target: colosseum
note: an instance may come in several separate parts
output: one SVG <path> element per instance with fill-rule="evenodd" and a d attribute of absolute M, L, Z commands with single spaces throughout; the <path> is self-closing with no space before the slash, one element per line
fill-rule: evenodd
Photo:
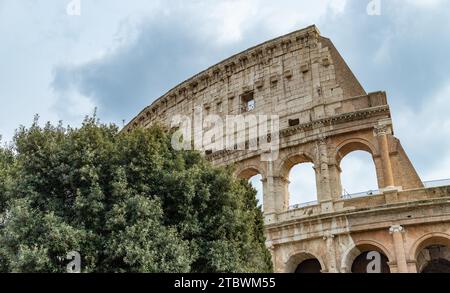
<path fill-rule="evenodd" d="M 265 149 L 203 149 L 206 158 L 216 165 L 234 165 L 237 178 L 248 179 L 260 173 L 263 184 L 263 205 L 267 246 L 271 252 L 275 272 L 318 272 L 329 273 L 388 272 L 393 273 L 450 272 L 450 186 L 444 182 L 425 184 L 419 177 L 395 133 L 385 91 L 366 93 L 331 41 L 321 35 L 316 26 L 310 26 L 251 48 L 219 63 L 183 82 L 155 101 L 124 127 L 125 132 L 137 127 L 146 127 L 157 121 L 173 126 L 172 117 L 181 114 L 193 116 L 197 108 L 220 117 L 232 115 L 278 115 L 278 155 L 271 160 L 262 160 Z M 369 153 L 373 160 L 379 190 L 360 194 L 342 195 L 340 160 L 355 150 Z M 314 165 L 318 201 L 305 205 L 289 206 L 289 174 L 294 165 L 309 163 Z M 373 260 L 378 260 L 378 264 L 370 265 Z"/>

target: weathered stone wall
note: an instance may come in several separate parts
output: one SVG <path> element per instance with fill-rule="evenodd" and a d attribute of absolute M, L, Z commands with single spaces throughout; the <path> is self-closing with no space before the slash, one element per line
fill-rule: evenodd
<path fill-rule="evenodd" d="M 420 271 L 417 265 L 420 260 L 419 254 L 426 246 L 439 244 L 448 246 L 450 242 L 450 187 L 442 187 L 404 191 L 394 191 L 376 196 L 345 200 L 341 200 L 334 203 L 341 206 L 336 212 L 324 214 L 313 207 L 306 209 L 293 210 L 280 215 L 276 223 L 267 225 L 269 240 L 274 256 L 274 262 L 278 272 L 293 272 L 298 264 L 297 260 L 305 256 L 316 258 L 323 264 L 322 268 L 323 272 L 350 272 L 352 263 L 355 257 L 364 251 L 371 250 L 379 251 L 387 256 L 391 272 L 409 272 L 414 273 Z M 400 233 L 401 241 L 396 243 L 394 233 Z M 403 269 L 399 268 L 399 262 L 403 262 Z M 400 231 L 395 229 L 401 226 Z"/>
<path fill-rule="evenodd" d="M 379 251 L 388 258 L 391 272 L 419 272 L 426 262 L 426 253 L 411 252 L 420 239 L 446 244 L 445 239 L 450 239 L 450 189 L 426 189 L 394 133 L 389 106 L 385 92 L 366 93 L 330 40 L 321 36 L 316 27 L 311 26 L 251 48 L 207 69 L 177 86 L 146 108 L 125 127 L 124 132 L 137 127 L 146 127 L 155 122 L 160 122 L 171 126 L 173 117 L 180 114 L 194 118 L 194 112 L 201 108 L 203 115 L 214 114 L 223 117 L 227 115 L 278 115 L 280 120 L 278 155 L 274 160 L 264 161 L 260 158 L 265 150 L 205 150 L 207 158 L 217 165 L 235 165 L 235 176 L 247 179 L 257 174 L 262 174 L 267 244 L 271 250 L 276 270 L 280 272 L 293 272 L 302 261 L 313 258 L 318 259 L 324 272 L 349 272 L 355 258 L 364 251 L 371 249 Z M 344 199 L 342 195 L 340 162 L 347 154 L 357 150 L 366 151 L 372 155 L 380 190 L 377 195 L 358 199 Z M 306 162 L 313 163 L 316 175 L 318 204 L 302 208 L 289 209 L 289 172 L 294 165 Z M 250 92 L 254 97 L 255 109 L 244 109 L 244 102 Z"/>
<path fill-rule="evenodd" d="M 193 115 L 194 107 L 199 106 L 203 107 L 205 112 L 226 115 L 234 115 L 241 114 L 240 97 L 247 92 L 254 91 L 256 106 L 254 113 L 263 113 L 278 114 L 282 119 L 281 128 L 287 127 L 289 118 L 299 119 L 301 124 L 352 110 L 350 104 L 342 101 L 366 94 L 364 90 L 335 48 L 329 40 L 320 36 L 316 26 L 312 26 L 265 43 L 238 54 L 204 71 L 175 87 L 144 110 L 126 126 L 126 130 L 138 126 L 146 126 L 155 120 L 170 122 L 171 117 L 177 114 Z"/>

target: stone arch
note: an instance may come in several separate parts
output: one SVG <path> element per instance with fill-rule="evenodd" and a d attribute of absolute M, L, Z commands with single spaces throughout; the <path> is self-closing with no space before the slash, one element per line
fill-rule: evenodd
<path fill-rule="evenodd" d="M 337 147 L 336 152 L 334 158 L 338 168 L 339 178 L 339 185 L 341 185 L 341 181 L 340 174 L 342 173 L 341 164 L 343 158 L 353 152 L 360 151 L 366 152 L 370 154 L 372 158 L 373 164 L 374 169 L 376 174 L 376 180 L 379 189 L 382 185 L 383 186 L 382 182 L 383 176 L 383 168 L 381 160 L 377 148 L 374 144 L 367 140 L 362 138 L 353 138 L 342 141 Z M 342 185 L 338 187 L 342 189 Z"/>
<path fill-rule="evenodd" d="M 387 257 L 389 262 L 390 262 L 394 259 L 388 249 L 381 243 L 377 241 L 373 240 L 361 240 L 356 242 L 344 252 L 341 261 L 341 267 L 340 269 L 342 273 L 351 273 L 353 263 L 358 256 L 363 253 L 369 251 L 377 251 L 383 254 Z"/>
<path fill-rule="evenodd" d="M 411 247 L 411 248 L 409 252 L 409 259 L 413 261 L 416 257 L 418 252 L 422 249 L 428 245 L 433 244 L 449 245 L 450 243 L 450 234 L 437 232 L 431 232 L 424 235 L 417 239 Z"/>
<path fill-rule="evenodd" d="M 318 201 L 318 172 L 317 174 L 318 165 L 313 156 L 309 153 L 304 151 L 296 152 L 294 150 L 290 150 L 289 153 L 282 157 L 279 161 L 278 165 L 275 170 L 279 178 L 280 189 L 279 189 L 283 196 L 285 204 L 285 208 L 288 209 L 290 204 L 295 204 L 296 207 L 298 207 L 299 202 L 291 203 L 291 195 L 289 191 L 290 182 L 290 178 L 289 178 L 291 171 L 295 166 L 306 163 L 311 163 L 313 166 L 314 178 L 315 194 L 313 194 L 315 197 L 314 201 Z"/>
<path fill-rule="evenodd" d="M 315 259 L 319 262 L 322 269 L 321 271 L 324 271 L 326 267 L 322 259 L 314 254 L 306 251 L 304 250 L 299 250 L 290 254 L 285 263 L 284 268 L 284 272 L 287 273 L 293 273 L 295 272 L 297 267 L 303 262 L 307 260 Z"/>
<path fill-rule="evenodd" d="M 247 180 L 256 175 L 260 173 L 263 178 L 263 179 L 267 178 L 266 168 L 265 167 L 264 162 L 259 162 L 259 157 L 256 159 L 250 159 L 246 161 L 238 163 L 235 164 L 234 175 L 238 178 Z"/>
<path fill-rule="evenodd" d="M 415 262 L 416 266 L 417 272 L 422 272 L 425 267 L 428 263 L 428 260 L 422 254 L 425 249 L 430 246 L 444 246 L 448 249 L 450 249 L 450 235 L 445 233 L 436 232 L 432 232 L 424 235 L 415 241 L 411 248 L 409 252 L 409 259 Z M 449 256 L 446 258 L 450 258 L 450 254 Z"/>
<path fill-rule="evenodd" d="M 266 178 L 265 174 L 263 173 L 259 167 L 255 166 L 246 166 L 244 167 L 239 169 L 235 171 L 235 173 L 236 177 L 242 179 L 247 180 L 256 175 L 261 174 L 263 178 Z"/>
<path fill-rule="evenodd" d="M 318 166 L 317 162 L 314 160 L 314 156 L 313 156 L 307 152 L 303 152 L 295 153 L 290 152 L 290 153 L 281 158 L 280 162 L 277 168 L 278 173 L 280 177 L 287 179 L 290 171 L 295 165 L 303 163 L 311 163 L 316 167 Z"/>
<path fill-rule="evenodd" d="M 256 185 L 251 184 L 258 192 L 261 187 L 261 193 L 258 193 L 257 196 L 258 204 L 260 204 L 264 213 L 267 211 L 267 205 L 269 200 L 268 196 L 267 185 L 267 178 L 263 167 L 253 164 L 244 164 L 234 171 L 234 176 L 243 180 L 249 181 L 255 176 L 260 175 L 262 178 L 255 178 L 256 180 L 260 179 L 262 181 Z"/>
<path fill-rule="evenodd" d="M 342 159 L 348 154 L 354 151 L 365 151 L 369 153 L 374 157 L 378 156 L 378 151 L 376 147 L 370 142 L 364 139 L 360 138 L 352 138 L 344 141 L 339 144 L 336 149 L 336 157 L 335 155 L 336 163 L 339 165 Z"/>

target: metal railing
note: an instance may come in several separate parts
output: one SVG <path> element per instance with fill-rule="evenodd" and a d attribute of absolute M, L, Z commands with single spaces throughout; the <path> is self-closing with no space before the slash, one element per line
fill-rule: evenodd
<path fill-rule="evenodd" d="M 344 191 L 344 194 L 342 195 L 341 196 L 342 199 L 346 199 L 359 198 L 372 196 L 377 195 L 383 194 L 381 190 L 370 190 L 365 192 L 353 193 L 351 194 Z"/>
<path fill-rule="evenodd" d="M 371 190 L 364 192 L 357 193 L 351 194 L 347 193 L 344 189 L 344 194 L 340 197 L 343 199 L 348 199 L 364 197 L 378 195 L 382 194 L 382 190 Z M 442 179 L 438 180 L 424 181 L 422 182 L 426 189 L 427 188 L 431 188 L 445 186 L 450 186 L 450 179 Z"/>
<path fill-rule="evenodd" d="M 344 194 L 340 196 L 343 199 L 348 199 L 368 197 L 373 196 L 380 195 L 383 193 L 382 190 L 377 189 L 379 190 L 371 190 L 363 192 L 355 193 L 350 194 L 344 190 Z M 431 188 L 445 186 L 450 186 L 450 179 L 443 179 L 439 180 L 423 181 L 423 185 L 427 188 Z M 320 203 L 316 200 L 304 203 L 297 204 L 289 206 L 289 210 L 298 209 L 299 209 L 316 205 Z"/>
<path fill-rule="evenodd" d="M 450 186 L 450 179 L 440 179 L 442 180 L 438 180 L 424 181 L 423 183 L 426 188 L 440 187 L 443 186 Z"/>
<path fill-rule="evenodd" d="M 297 204 L 289 206 L 289 210 L 298 209 L 307 207 L 311 206 L 318 205 L 318 201 L 316 200 L 314 201 L 312 201 L 304 203 Z"/>

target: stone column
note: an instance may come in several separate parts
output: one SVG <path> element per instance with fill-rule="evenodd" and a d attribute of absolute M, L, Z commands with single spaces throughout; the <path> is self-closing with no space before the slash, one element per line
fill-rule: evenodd
<path fill-rule="evenodd" d="M 384 186 L 385 188 L 394 187 L 394 180 L 391 161 L 390 159 L 388 141 L 387 136 L 388 130 L 388 126 L 380 126 L 375 128 L 375 135 L 377 136 L 382 162 L 383 168 Z"/>
<path fill-rule="evenodd" d="M 269 243 L 268 244 L 266 240 L 266 246 L 270 252 L 271 256 L 272 263 L 274 267 L 274 272 L 278 272 L 276 270 L 280 267 L 277 262 L 278 260 L 276 252 L 276 250 L 273 244 Z"/>
<path fill-rule="evenodd" d="M 328 201 L 332 200 L 329 180 L 330 177 L 328 167 L 329 162 L 328 161 L 328 151 L 326 142 L 326 138 L 320 138 L 317 143 L 317 148 L 320 167 L 318 172 L 319 176 L 319 180 L 320 190 L 318 187 L 318 202 Z"/>
<path fill-rule="evenodd" d="M 340 178 L 341 174 L 341 170 L 337 163 L 333 162 L 334 163 L 330 163 L 328 167 L 330 179 L 329 177 L 331 196 L 334 200 L 339 200 L 343 194 L 342 191 L 342 187 Z"/>
<path fill-rule="evenodd" d="M 390 227 L 389 231 L 393 238 L 395 254 L 397 264 L 398 272 L 401 273 L 408 273 L 408 268 L 406 260 L 406 256 L 404 246 L 403 240 L 403 236 L 404 228 L 400 225 L 394 225 Z"/>
<path fill-rule="evenodd" d="M 275 176 L 273 170 L 273 162 L 268 160 L 268 175 L 264 185 L 265 189 L 264 194 L 264 208 L 266 214 L 280 213 L 287 210 L 289 204 L 288 199 L 288 187 L 289 181 L 283 177 Z"/>
<path fill-rule="evenodd" d="M 264 214 L 267 214 L 274 213 L 274 198 L 269 192 L 268 186 L 268 182 L 267 178 L 262 178 L 261 180 L 263 188 L 263 210 Z"/>
<path fill-rule="evenodd" d="M 272 176 L 273 170 L 273 162 L 268 160 L 267 165 L 267 176 L 263 181 L 263 189 L 264 195 L 263 193 L 264 209 L 264 214 L 266 218 L 266 223 L 269 222 L 273 221 L 272 217 L 276 212 L 276 194 L 274 193 L 274 189 L 273 174 Z"/>
<path fill-rule="evenodd" d="M 327 141 L 326 137 L 322 137 L 318 140 L 317 147 L 317 156 L 319 159 L 319 173 L 316 169 L 317 181 L 317 195 L 318 201 L 321 206 L 322 212 L 330 212 L 334 210 L 332 200 L 333 199 L 330 181 L 329 159 Z"/>
<path fill-rule="evenodd" d="M 327 254 L 327 261 L 326 261 L 328 265 L 328 272 L 331 273 L 337 273 L 339 272 L 337 268 L 336 259 L 336 253 L 335 249 L 334 240 L 335 235 L 332 234 L 328 232 L 324 234 L 323 238 L 326 242 L 327 251 L 326 256 Z M 323 268 L 323 270 L 326 269 L 326 268 Z"/>
<path fill-rule="evenodd" d="M 272 177 L 274 188 L 273 187 L 275 194 L 275 209 L 276 213 L 280 213 L 285 211 L 288 210 L 289 206 L 289 192 L 288 188 L 289 184 L 289 180 L 283 177 L 277 176 L 273 176 L 275 177 Z"/>

